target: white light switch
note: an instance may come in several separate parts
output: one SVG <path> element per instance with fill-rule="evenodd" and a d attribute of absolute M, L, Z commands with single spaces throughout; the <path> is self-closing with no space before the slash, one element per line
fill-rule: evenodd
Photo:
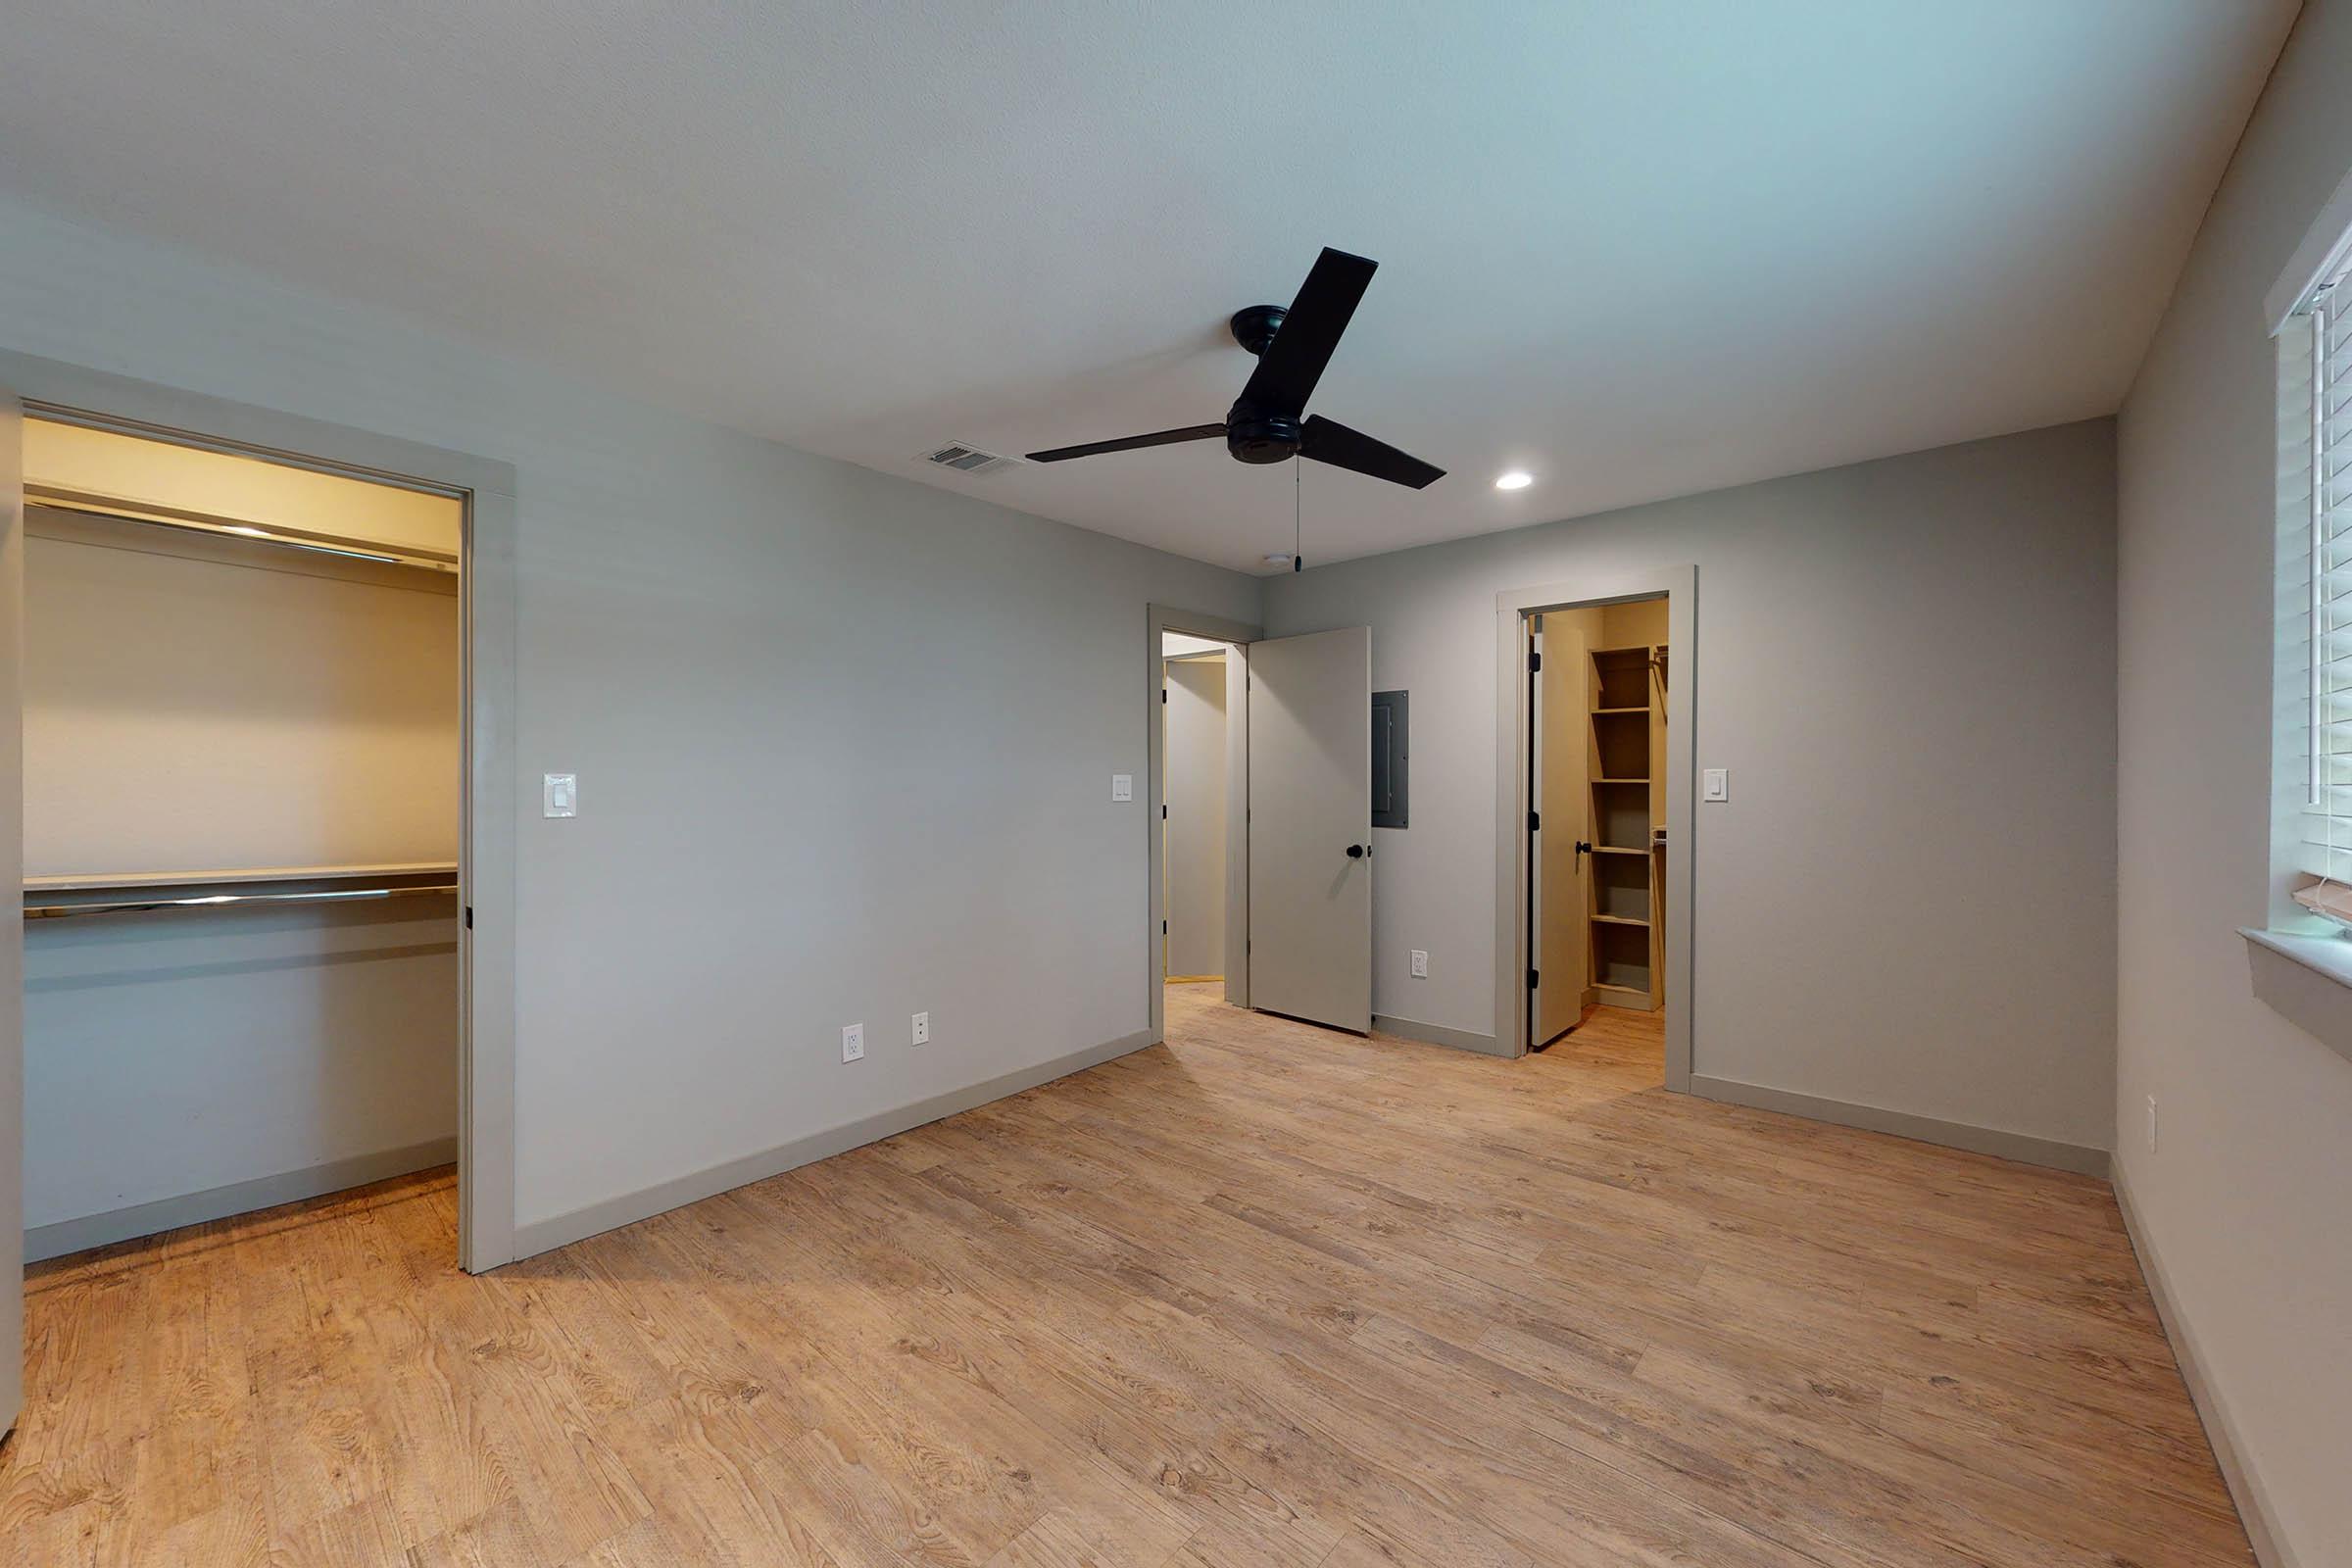
<path fill-rule="evenodd" d="M 1702 771 L 1702 801 L 1712 803 L 1723 803 L 1729 800 L 1728 768 L 1707 768 Z"/>
<path fill-rule="evenodd" d="M 1129 774 L 1113 774 L 1111 782 L 1111 801 L 1118 803 L 1132 802 L 1134 798 L 1133 789 L 1133 776 Z"/>
<path fill-rule="evenodd" d="M 576 775 L 571 773 L 548 773 L 543 776 L 543 815 L 548 818 L 572 817 L 577 815 L 577 790 Z"/>

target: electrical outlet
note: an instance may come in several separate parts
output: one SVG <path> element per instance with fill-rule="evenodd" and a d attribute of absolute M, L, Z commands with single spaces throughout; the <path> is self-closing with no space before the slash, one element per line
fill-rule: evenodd
<path fill-rule="evenodd" d="M 862 1022 L 844 1026 L 841 1031 L 842 1061 L 846 1063 L 860 1060 L 864 1054 L 864 1044 Z"/>
<path fill-rule="evenodd" d="M 928 1011 L 912 1013 L 911 1026 L 911 1045 L 918 1047 L 927 1044 L 930 1038 L 930 1023 Z"/>
<path fill-rule="evenodd" d="M 1423 950 L 1410 950 L 1410 977 L 1428 979 L 1429 971 L 1429 954 Z"/>
<path fill-rule="evenodd" d="M 2158 1105 L 2157 1097 L 2152 1094 L 2147 1097 L 2146 1105 L 2146 1144 L 2149 1153 L 2155 1153 L 2158 1148 Z"/>

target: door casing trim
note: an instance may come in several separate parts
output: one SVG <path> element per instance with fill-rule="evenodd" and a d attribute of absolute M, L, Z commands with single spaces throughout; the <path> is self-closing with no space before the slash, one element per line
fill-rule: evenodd
<path fill-rule="evenodd" d="M 1696 571 L 1694 564 L 1594 574 L 1569 581 L 1503 590 L 1495 596 L 1496 738 L 1494 1037 L 1503 1055 L 1525 1055 L 1529 1045 L 1527 908 L 1528 768 L 1526 716 L 1530 700 L 1525 619 L 1534 614 L 1667 597 L 1672 671 L 1668 686 L 1666 780 L 1667 784 L 1665 1084 L 1671 1092 L 1690 1092 L 1694 1013 L 1698 1011 L 1692 977 L 1694 753 Z"/>

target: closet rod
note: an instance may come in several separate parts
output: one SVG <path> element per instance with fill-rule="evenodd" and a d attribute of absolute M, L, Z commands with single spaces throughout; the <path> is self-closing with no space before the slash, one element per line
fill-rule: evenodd
<path fill-rule="evenodd" d="M 454 884 L 270 893 L 220 894 L 190 897 L 24 906 L 23 913 L 27 920 L 98 914 L 206 908 L 257 905 L 300 905 L 371 901 L 458 893 L 458 885 Z"/>
<path fill-rule="evenodd" d="M 228 535 L 278 548 L 445 573 L 459 571 L 458 559 L 444 553 L 311 531 L 285 525 L 258 526 L 234 517 L 147 503 L 138 503 L 28 480 L 24 487 L 26 502 L 59 511 L 122 522 L 213 535 Z"/>

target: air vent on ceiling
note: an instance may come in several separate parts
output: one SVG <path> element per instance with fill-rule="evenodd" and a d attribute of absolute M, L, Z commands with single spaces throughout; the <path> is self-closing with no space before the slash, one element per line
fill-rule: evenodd
<path fill-rule="evenodd" d="M 977 449 L 968 445 L 953 443 L 927 453 L 927 462 L 968 474 L 983 474 L 1015 465 L 1016 460 Z"/>

